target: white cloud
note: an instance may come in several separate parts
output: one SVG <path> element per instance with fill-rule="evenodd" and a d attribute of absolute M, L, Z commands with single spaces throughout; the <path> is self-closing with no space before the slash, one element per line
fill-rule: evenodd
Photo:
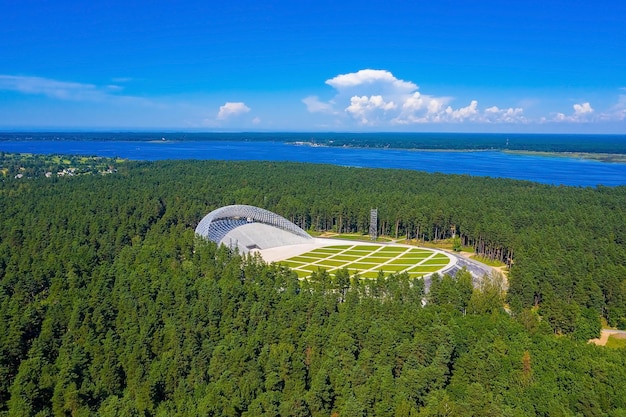
<path fill-rule="evenodd" d="M 319 100 L 318 96 L 309 96 L 301 100 L 307 106 L 307 110 L 312 113 L 320 113 L 333 114 L 337 114 L 336 110 L 333 107 L 332 103 L 325 103 Z"/>
<path fill-rule="evenodd" d="M 414 94 L 408 97 L 405 101 L 402 106 L 403 111 L 410 112 L 417 111 L 421 110 L 427 106 L 427 101 L 424 96 L 422 96 L 419 92 L 415 92 Z"/>
<path fill-rule="evenodd" d="M 206 111 L 206 103 L 194 104 L 175 98 L 161 97 L 157 100 L 134 96 L 123 93 L 126 83 L 131 82 L 131 78 L 119 78 L 111 79 L 112 83 L 101 85 L 68 81 L 63 81 L 42 77 L 0 74 L 0 92 L 12 91 L 19 94 L 44 96 L 57 101 L 88 103 L 100 105 L 99 109 L 104 112 L 112 110 L 116 113 L 132 115 L 134 110 L 138 107 L 150 108 L 150 115 L 167 110 L 167 116 L 157 118 L 171 120 L 174 114 L 188 126 L 201 126 L 222 127 L 225 122 L 239 115 L 250 112 L 250 108 L 243 102 L 226 102 L 213 117 L 205 117 Z M 258 125 L 261 121 L 258 117 L 248 121 L 254 125 Z M 189 117 L 197 117 L 190 121 Z"/>
<path fill-rule="evenodd" d="M 453 121 L 460 121 L 471 118 L 476 116 L 478 112 L 477 111 L 478 103 L 476 100 L 472 100 L 468 106 L 455 110 L 450 106 L 447 107 L 445 111 L 446 115 Z"/>
<path fill-rule="evenodd" d="M 575 113 L 576 116 L 580 116 L 593 113 L 594 111 L 589 102 L 584 102 L 586 103 L 578 104 L 574 104 L 573 106 Z"/>
<path fill-rule="evenodd" d="M 400 114 L 390 121 L 393 124 L 398 124 L 402 125 L 420 123 L 436 122 L 440 121 L 444 106 L 452 100 L 447 97 L 435 97 L 428 95 L 424 95 L 419 92 L 415 92 L 404 100 Z"/>
<path fill-rule="evenodd" d="M 217 119 L 221 120 L 225 120 L 231 117 L 243 114 L 248 113 L 251 109 L 242 102 L 226 102 L 222 107 L 221 105 L 217 115 Z"/>
<path fill-rule="evenodd" d="M 106 86 L 106 90 L 110 91 L 111 92 L 118 92 L 123 90 L 123 87 L 117 85 L 111 84 Z"/>
<path fill-rule="evenodd" d="M 452 97 L 423 94 L 416 83 L 396 78 L 391 72 L 385 70 L 363 69 L 356 72 L 338 75 L 326 81 L 326 84 L 334 88 L 337 93 L 330 102 L 321 102 L 317 96 L 309 96 L 302 100 L 309 112 L 339 115 L 335 108 L 343 108 L 343 113 L 362 125 L 406 125 L 422 123 L 457 123 L 466 121 L 496 123 L 504 122 L 508 123 L 525 122 L 522 108 L 499 109 L 495 106 L 481 112 L 477 100 L 471 100 L 468 106 L 457 108 L 452 107 Z"/>
<path fill-rule="evenodd" d="M 492 106 L 484 110 L 483 118 L 485 122 L 496 123 L 502 122 L 503 123 L 509 123 L 524 122 L 528 121 L 524 117 L 522 108 L 513 108 L 501 109 L 496 106 Z"/>
<path fill-rule="evenodd" d="M 622 121 L 626 120 L 626 94 L 619 94 L 617 98 L 617 102 L 604 112 L 599 112 L 596 116 L 597 119 L 603 121 Z M 626 91 L 626 88 L 620 88 L 619 91 Z"/>
<path fill-rule="evenodd" d="M 369 97 L 365 96 L 355 96 L 351 97 L 350 105 L 346 108 L 346 112 L 359 120 L 361 124 L 368 124 L 372 122 L 371 118 L 377 118 L 377 115 L 386 111 L 395 109 L 396 105 L 392 102 L 385 102 L 382 96 L 378 95 Z"/>
<path fill-rule="evenodd" d="M 413 83 L 397 79 L 391 72 L 384 70 L 363 69 L 354 73 L 342 74 L 326 81 L 327 84 L 340 91 L 342 90 L 369 85 L 389 86 L 393 91 L 410 93 L 418 89 L 418 86 Z"/>
<path fill-rule="evenodd" d="M 40 77 L 7 75 L 0 75 L 0 90 L 11 91 L 29 95 L 40 95 L 59 100 L 85 102 L 100 102 L 131 103 L 145 105 L 153 105 L 156 104 L 147 99 L 140 97 L 119 94 L 124 88 L 113 84 L 102 86 L 92 84 L 63 81 Z"/>
<path fill-rule="evenodd" d="M 556 113 L 552 120 L 558 122 L 587 122 L 592 121 L 592 117 L 594 110 L 591 106 L 589 102 L 579 103 L 575 104 L 572 107 L 574 111 L 571 115 L 567 115 L 561 112 Z M 598 116 L 600 119 L 605 118 L 603 115 Z"/>
<path fill-rule="evenodd" d="M 444 105 L 448 104 L 450 99 L 446 97 L 441 97 L 437 98 L 429 95 L 423 95 L 419 92 L 416 92 L 404 100 L 402 107 L 403 112 L 408 113 L 412 113 L 416 111 L 420 111 L 425 109 L 428 114 L 435 114 L 441 112 Z"/>
<path fill-rule="evenodd" d="M 106 88 L 98 88 L 96 85 L 61 81 L 39 77 L 22 76 L 4 75 L 0 75 L 0 89 L 19 92 L 24 94 L 43 95 L 53 98 L 63 100 L 74 100 L 79 101 L 88 100 L 92 101 L 97 100 L 102 100 L 108 93 Z"/>
<path fill-rule="evenodd" d="M 626 94 L 620 94 L 618 98 L 618 103 L 611 108 L 609 116 L 612 119 L 621 121 L 626 119 Z"/>

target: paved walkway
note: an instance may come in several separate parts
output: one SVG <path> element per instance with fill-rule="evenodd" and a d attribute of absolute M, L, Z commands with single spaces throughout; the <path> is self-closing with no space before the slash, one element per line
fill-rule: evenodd
<path fill-rule="evenodd" d="M 600 346 L 605 346 L 610 336 L 613 335 L 621 339 L 624 338 L 626 339 L 626 331 L 622 330 L 602 329 L 600 338 L 597 338 L 589 340 L 589 343 L 593 343 Z"/>

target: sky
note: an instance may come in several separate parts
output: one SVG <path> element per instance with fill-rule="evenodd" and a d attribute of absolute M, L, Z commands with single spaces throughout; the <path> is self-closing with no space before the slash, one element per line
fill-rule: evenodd
<path fill-rule="evenodd" d="M 348 131 L 614 133 L 626 134 L 626 2 L 618 0 L 435 1 L 303 0 L 299 1 L 131 0 L 0 0 L 0 130 L 157 130 L 226 131 Z"/>

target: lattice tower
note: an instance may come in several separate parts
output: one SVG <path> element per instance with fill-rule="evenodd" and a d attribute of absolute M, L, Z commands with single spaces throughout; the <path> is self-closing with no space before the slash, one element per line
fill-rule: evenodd
<path fill-rule="evenodd" d="M 377 232 L 377 209 L 371 209 L 370 214 L 370 224 L 369 231 L 370 239 L 374 241 L 377 240 L 378 235 Z"/>

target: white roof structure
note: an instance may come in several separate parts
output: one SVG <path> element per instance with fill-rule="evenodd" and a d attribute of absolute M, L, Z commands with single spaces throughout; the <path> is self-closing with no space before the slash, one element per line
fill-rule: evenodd
<path fill-rule="evenodd" d="M 275 247 L 304 244 L 313 242 L 313 238 L 302 229 L 283 217 L 265 209 L 247 205 L 232 205 L 219 208 L 206 215 L 200 222 L 195 230 L 197 234 L 209 239 L 219 245 L 223 244 L 231 248 L 238 248 L 240 253 L 246 253 L 254 249 L 261 250 Z"/>

